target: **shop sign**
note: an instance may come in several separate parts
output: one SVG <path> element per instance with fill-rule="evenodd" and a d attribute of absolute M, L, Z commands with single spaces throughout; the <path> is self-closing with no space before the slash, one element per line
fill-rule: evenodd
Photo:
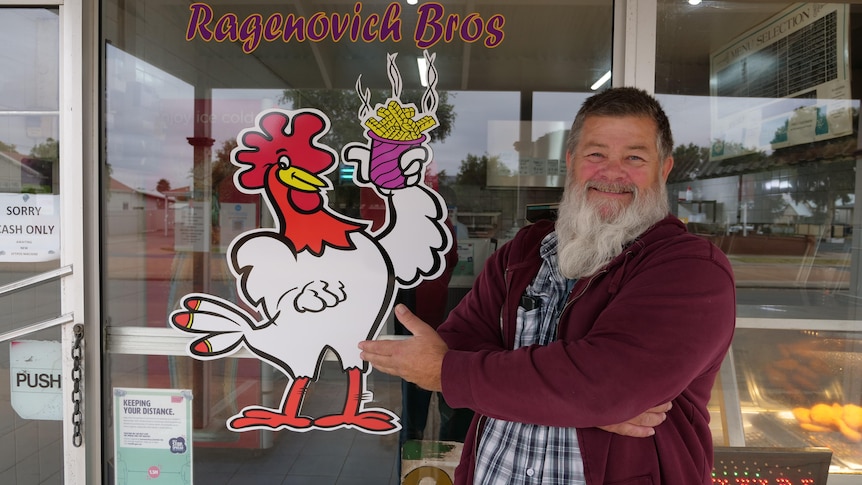
<path fill-rule="evenodd" d="M 416 7 L 418 16 L 415 26 L 404 26 L 401 18 L 402 6 L 396 2 L 391 2 L 382 14 L 363 12 L 363 2 L 356 2 L 351 12 L 336 13 L 317 12 L 307 16 L 276 13 L 258 13 L 242 16 L 230 12 L 218 15 L 208 3 L 198 2 L 191 5 L 185 40 L 222 41 L 241 42 L 244 53 L 251 54 L 263 42 L 318 42 L 327 40 L 337 42 L 344 40 L 352 42 L 402 42 L 405 30 L 412 32 L 412 39 L 418 49 L 429 49 L 441 41 L 448 43 L 458 40 L 469 43 L 479 42 L 487 48 L 494 48 L 500 45 L 504 38 L 505 17 L 499 13 L 485 17 L 475 12 L 464 15 L 447 13 L 444 6 L 435 2 L 424 3 Z"/>
<path fill-rule="evenodd" d="M 11 405 L 20 418 L 30 420 L 62 420 L 62 394 L 61 383 L 62 379 L 61 344 L 56 341 L 17 340 L 10 343 L 10 365 Z"/>
<path fill-rule="evenodd" d="M 0 262 L 41 262 L 59 259 L 60 253 L 60 232 L 59 195 L 48 194 L 4 193 L 0 195 L 0 245 Z"/>
<path fill-rule="evenodd" d="M 190 390 L 168 389 L 114 388 L 113 397 L 115 480 L 118 485 L 143 483 L 157 479 L 159 484 L 170 485 L 185 485 L 193 483 L 192 474 L 192 394 Z"/>

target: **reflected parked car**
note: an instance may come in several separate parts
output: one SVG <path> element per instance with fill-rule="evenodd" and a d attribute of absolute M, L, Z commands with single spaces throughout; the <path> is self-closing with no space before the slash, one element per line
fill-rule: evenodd
<path fill-rule="evenodd" d="M 743 231 L 743 224 L 735 224 L 728 227 L 728 233 L 738 233 Z M 744 227 L 745 232 L 753 232 L 755 228 L 753 225 L 747 224 Z"/>

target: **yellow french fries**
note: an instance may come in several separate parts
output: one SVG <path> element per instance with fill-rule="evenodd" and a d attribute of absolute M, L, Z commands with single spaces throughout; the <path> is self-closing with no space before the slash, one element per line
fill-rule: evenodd
<path fill-rule="evenodd" d="M 424 132 L 436 126 L 436 122 L 433 117 L 427 115 L 415 121 L 416 111 L 413 107 L 405 107 L 393 99 L 388 104 L 379 108 L 376 113 L 379 118 L 370 117 L 363 123 L 365 127 L 378 136 L 385 139 L 400 141 L 414 140 L 419 138 Z"/>

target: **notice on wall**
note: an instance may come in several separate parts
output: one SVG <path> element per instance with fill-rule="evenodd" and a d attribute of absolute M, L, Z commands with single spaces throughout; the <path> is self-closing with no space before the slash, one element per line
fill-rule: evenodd
<path fill-rule="evenodd" d="M 210 229 L 209 225 L 211 214 L 211 208 L 209 202 L 194 201 L 190 201 L 186 206 L 176 208 L 175 219 L 175 234 L 174 249 L 179 252 L 184 251 L 205 252 L 209 250 L 209 237 Z"/>
<path fill-rule="evenodd" d="M 61 387 L 62 376 L 61 345 L 58 341 L 17 340 L 10 343 L 10 399 L 12 407 L 20 418 L 31 420 L 62 420 L 63 393 Z"/>
<path fill-rule="evenodd" d="M 721 160 L 758 152 L 769 153 L 774 150 L 851 135 L 853 131 L 853 106 L 850 81 L 849 40 L 849 6 L 841 4 L 799 3 L 791 6 L 711 53 L 710 89 L 712 106 L 712 143 L 709 160 Z"/>
<path fill-rule="evenodd" d="M 223 252 L 226 252 L 231 241 L 243 233 L 256 227 L 256 204 L 242 203 L 226 203 L 222 205 L 219 215 L 220 227 L 220 247 Z"/>
<path fill-rule="evenodd" d="M 59 195 L 48 194 L 0 193 L 0 254 L 0 262 L 42 262 L 60 259 L 60 232 Z"/>
<path fill-rule="evenodd" d="M 157 479 L 159 484 L 172 485 L 192 485 L 192 394 L 190 390 L 168 389 L 114 388 L 113 412 L 115 427 L 115 481 L 118 485 L 143 483 Z"/>

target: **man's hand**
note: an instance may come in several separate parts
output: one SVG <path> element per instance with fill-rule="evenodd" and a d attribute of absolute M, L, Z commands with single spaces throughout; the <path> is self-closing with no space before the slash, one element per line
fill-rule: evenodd
<path fill-rule="evenodd" d="M 635 437 L 639 438 L 653 436 L 655 432 L 654 428 L 666 420 L 666 413 L 670 410 L 672 405 L 669 402 L 650 409 L 639 415 L 625 422 L 621 423 L 604 426 L 599 426 L 599 428 L 606 431 L 624 436 Z"/>
<path fill-rule="evenodd" d="M 374 341 L 364 341 L 359 343 L 360 357 L 382 372 L 400 377 L 429 391 L 442 391 L 441 372 L 443 358 L 448 349 L 444 341 L 437 335 L 436 331 L 412 313 L 403 305 L 396 305 L 395 313 L 399 320 L 413 335 L 404 340 Z"/>

